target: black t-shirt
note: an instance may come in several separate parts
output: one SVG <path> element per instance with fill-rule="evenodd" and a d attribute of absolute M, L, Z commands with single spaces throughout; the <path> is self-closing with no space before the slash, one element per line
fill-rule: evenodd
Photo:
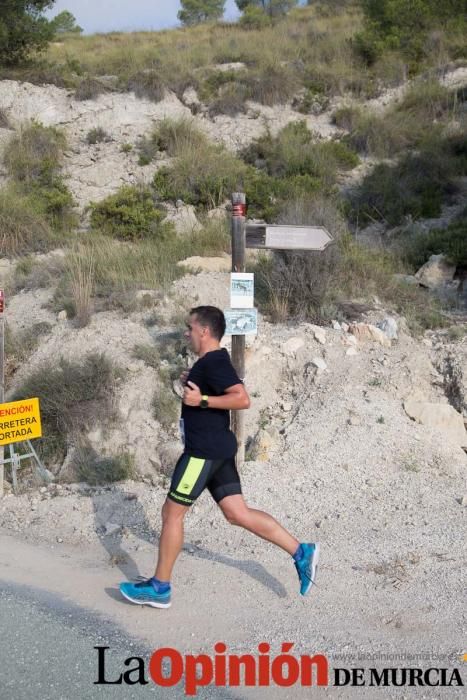
<path fill-rule="evenodd" d="M 185 451 L 192 456 L 207 459 L 219 459 L 233 457 L 237 449 L 236 439 L 230 428 L 230 411 L 223 409 L 193 407 L 182 404 L 182 412 L 181 416 L 184 422 L 185 444 Z M 196 362 L 191 369 L 187 381 L 191 381 L 199 387 L 202 395 L 215 396 L 223 395 L 228 388 L 241 382 L 232 364 L 227 349 L 219 349 L 207 353 Z"/>

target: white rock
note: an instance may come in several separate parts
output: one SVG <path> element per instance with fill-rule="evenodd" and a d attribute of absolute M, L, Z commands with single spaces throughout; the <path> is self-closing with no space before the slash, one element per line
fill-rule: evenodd
<path fill-rule="evenodd" d="M 301 337 L 290 337 L 282 346 L 282 352 L 287 355 L 291 356 L 295 355 L 297 351 L 305 345 L 305 340 Z"/>
<path fill-rule="evenodd" d="M 427 426 L 436 428 L 440 430 L 453 442 L 463 447 L 467 447 L 467 436 L 462 415 L 456 411 L 453 407 L 448 404 L 415 401 L 410 399 L 404 402 L 404 408 L 407 414 L 417 422 Z"/>
<path fill-rule="evenodd" d="M 190 233 L 201 229 L 201 225 L 196 216 L 195 206 L 191 205 L 186 205 L 180 202 L 180 205 L 176 207 L 169 205 L 165 205 L 167 210 L 167 215 L 164 221 L 173 223 L 178 234 Z"/>
<path fill-rule="evenodd" d="M 195 272 L 229 272 L 231 269 L 231 257 L 227 255 L 223 257 L 207 257 L 193 256 L 178 262 L 177 265 Z"/>
<path fill-rule="evenodd" d="M 354 347 L 349 347 L 346 352 L 346 355 L 349 356 L 355 356 L 358 354 L 358 350 Z"/>
<path fill-rule="evenodd" d="M 227 215 L 227 210 L 223 207 L 218 207 L 213 209 L 212 209 L 207 212 L 207 218 L 211 220 L 219 220 L 221 221 L 225 219 Z"/>
<path fill-rule="evenodd" d="M 391 347 L 391 341 L 385 333 L 374 325 L 366 323 L 354 323 L 349 327 L 349 332 L 355 336 L 360 342 L 373 341 L 377 342 L 385 347 Z"/>
<path fill-rule="evenodd" d="M 341 326 L 339 322 L 335 320 L 333 320 L 332 323 L 332 328 L 335 330 L 341 330 Z"/>
<path fill-rule="evenodd" d="M 189 107 L 194 106 L 199 106 L 201 103 L 197 94 L 196 90 L 192 86 L 186 88 L 182 96 L 182 102 Z"/>
<path fill-rule="evenodd" d="M 311 363 L 319 369 L 323 371 L 327 369 L 327 365 L 323 358 L 315 357 L 311 359 Z"/>
<path fill-rule="evenodd" d="M 452 282 L 456 269 L 456 265 L 449 263 L 443 254 L 432 255 L 426 263 L 419 269 L 415 275 L 420 284 L 431 289 L 435 289 L 448 283 Z"/>
<path fill-rule="evenodd" d="M 66 321 L 68 317 L 67 315 L 67 311 L 65 310 L 61 310 L 57 315 L 57 320 L 61 322 L 62 321 Z"/>
<path fill-rule="evenodd" d="M 397 321 L 392 317 L 387 317 L 376 325 L 377 327 L 384 332 L 389 339 L 397 339 L 398 327 Z"/>
<path fill-rule="evenodd" d="M 321 344 L 325 344 L 326 342 L 326 335 L 325 331 L 322 327 L 313 325 L 312 327 L 314 338 Z"/>

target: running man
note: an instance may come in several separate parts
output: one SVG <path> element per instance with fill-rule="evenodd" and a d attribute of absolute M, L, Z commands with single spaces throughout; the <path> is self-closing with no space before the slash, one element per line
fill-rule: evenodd
<path fill-rule="evenodd" d="M 319 553 L 319 544 L 301 543 L 289 533 L 269 514 L 249 507 L 244 500 L 235 460 L 237 448 L 236 438 L 230 428 L 230 410 L 248 409 L 250 399 L 232 364 L 227 350 L 219 346 L 226 327 L 223 311 L 213 306 L 199 306 L 190 310 L 185 337 L 199 358 L 189 372 L 183 373 L 181 378 L 185 386 L 183 395 L 182 418 L 184 437 L 184 450 L 175 467 L 168 495 L 162 509 L 162 526 L 156 570 L 153 578 L 137 583 L 124 582 L 120 584 L 120 591 L 125 598 L 136 604 L 164 608 L 170 607 L 172 570 L 183 545 L 183 523 L 189 508 L 206 487 L 230 524 L 237 525 L 278 546 L 292 556 L 299 578 L 301 595 L 306 595 L 314 583 Z"/>

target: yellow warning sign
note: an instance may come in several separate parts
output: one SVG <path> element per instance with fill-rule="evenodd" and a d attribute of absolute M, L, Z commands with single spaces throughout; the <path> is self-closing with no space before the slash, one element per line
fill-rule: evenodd
<path fill-rule="evenodd" d="M 19 401 L 0 404 L 0 445 L 4 445 L 12 443 L 25 441 L 41 437 L 42 435 L 39 404 L 38 397 Z"/>

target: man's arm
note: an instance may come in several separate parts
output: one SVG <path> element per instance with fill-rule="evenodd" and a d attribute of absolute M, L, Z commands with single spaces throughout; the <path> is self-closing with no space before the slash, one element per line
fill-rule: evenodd
<path fill-rule="evenodd" d="M 237 410 L 250 408 L 250 400 L 248 394 L 245 389 L 243 384 L 239 383 L 227 388 L 222 396 L 208 396 L 208 406 L 212 408 L 228 410 Z M 199 406 L 202 398 L 202 395 L 198 386 L 192 382 L 188 382 L 184 390 L 183 403 L 189 406 Z"/>

